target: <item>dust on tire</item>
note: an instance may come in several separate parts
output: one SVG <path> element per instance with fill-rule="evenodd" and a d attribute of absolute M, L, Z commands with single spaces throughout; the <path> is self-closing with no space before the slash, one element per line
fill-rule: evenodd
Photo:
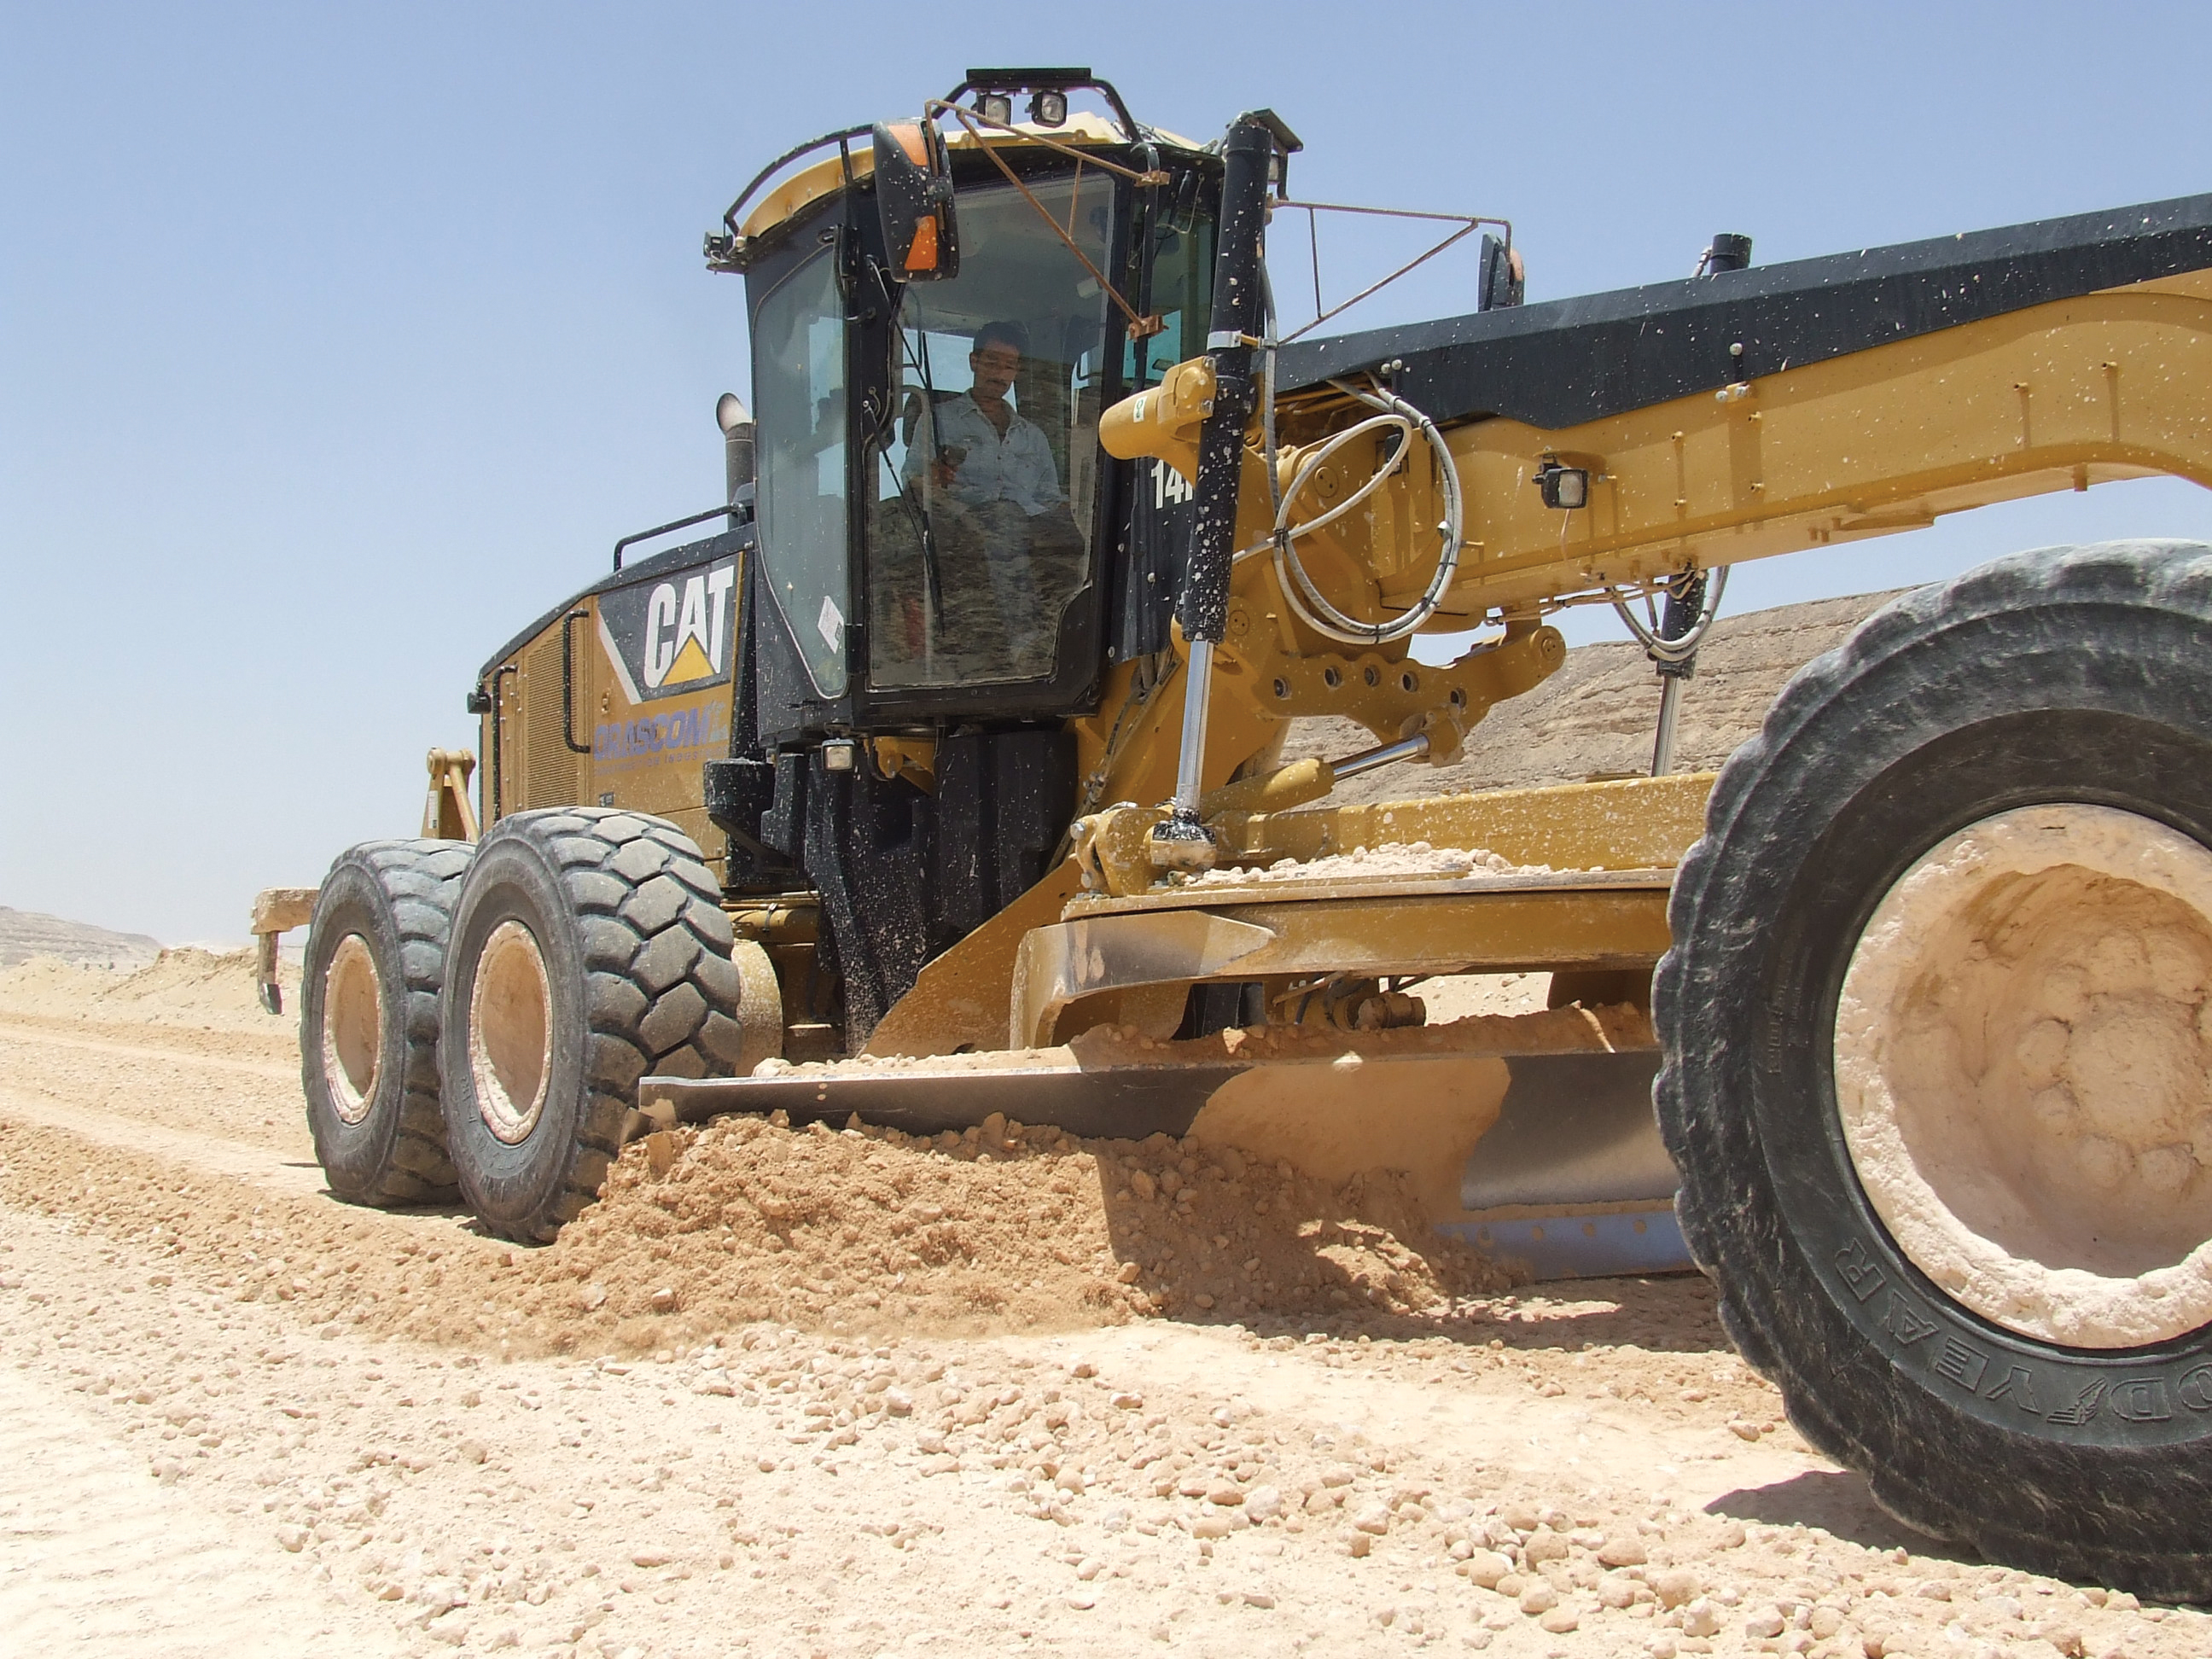
<path fill-rule="evenodd" d="M 303 964 L 300 1025 L 303 1089 L 317 1155 L 333 1194 L 349 1201 L 385 1206 L 448 1200 L 457 1188 L 439 1100 L 440 996 L 452 917 L 471 853 L 466 843 L 431 840 L 396 840 L 361 844 L 340 854 L 319 888 Z M 351 1001 L 362 994 L 357 975 L 372 975 L 377 1018 L 373 1054 L 356 1055 L 332 1029 L 343 1017 L 330 1005 L 336 967 L 338 995 Z"/>
<path fill-rule="evenodd" d="M 1908 1259 L 1869 1206 L 1838 1133 L 1829 1044 L 1844 965 L 1877 902 L 1924 852 L 1962 828 L 2022 805 L 2072 801 L 2119 806 L 2212 845 L 2212 669 L 2202 649 L 2212 617 L 2212 547 L 2139 542 L 2023 554 L 1898 600 L 1794 678 L 1713 791 L 1705 835 L 1683 863 L 1670 910 L 1674 940 L 1655 984 L 1655 1017 L 1668 1054 L 1656 1092 L 1662 1129 L 1684 1178 L 1677 1205 L 1693 1254 L 1725 1288 L 1724 1321 L 1747 1359 L 1781 1387 L 1798 1429 L 1827 1454 L 1866 1473 L 1884 1506 L 1922 1529 L 1971 1540 L 1993 1559 L 2186 1600 L 2212 1594 L 2212 1327 L 2123 1352 L 2064 1347 L 1999 1328 L 1964 1309 Z"/>
<path fill-rule="evenodd" d="M 502 819 L 482 841 L 455 913 L 453 956 L 441 1006 L 447 1037 L 441 1057 L 447 1129 L 464 1196 L 487 1226 L 517 1241 L 546 1242 L 593 1200 L 620 1146 L 639 1079 L 648 1072 L 691 1077 L 730 1074 L 741 1060 L 740 974 L 732 961 L 732 936 L 717 884 L 693 842 L 667 821 L 619 810 L 578 808 L 519 813 Z M 518 1141 L 501 1140 L 478 1094 L 485 1042 L 472 1012 L 481 953 L 503 924 L 527 929 L 543 960 L 548 1036 L 542 1100 Z"/>

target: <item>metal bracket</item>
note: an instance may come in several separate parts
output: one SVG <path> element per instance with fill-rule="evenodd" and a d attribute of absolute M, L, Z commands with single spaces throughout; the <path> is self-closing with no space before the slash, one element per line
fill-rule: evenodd
<path fill-rule="evenodd" d="M 1009 1045 L 1017 1048 L 1050 1046 L 1060 1012 L 1082 997 L 1127 987 L 1208 978 L 1276 939 L 1273 929 L 1194 910 L 1086 918 L 1031 930 L 1022 941 L 1012 981 Z"/>

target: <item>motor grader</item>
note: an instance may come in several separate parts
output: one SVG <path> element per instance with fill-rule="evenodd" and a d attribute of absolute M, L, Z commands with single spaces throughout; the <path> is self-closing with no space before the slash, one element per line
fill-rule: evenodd
<path fill-rule="evenodd" d="M 435 751 L 422 836 L 349 849 L 316 890 L 263 896 L 263 942 L 312 915 L 300 1008 L 307 1109 L 332 1192 L 386 1206 L 459 1194 L 489 1230 L 543 1242 L 593 1199 L 625 1136 L 650 1123 L 751 1109 L 951 1133 L 1001 1120 L 1094 1135 L 1260 1139 L 1291 1121 L 1385 1163 L 1407 1113 L 1457 1126 L 1438 1224 L 1550 1273 L 1697 1264 L 1717 1280 L 1731 1339 L 1784 1393 L 1793 1422 L 1905 1520 L 2012 1563 L 2185 1597 L 2212 1584 L 2212 548 L 2142 541 L 2026 552 L 1897 600 L 1799 673 L 1718 776 L 1669 767 L 1673 702 L 1733 564 L 1908 529 L 1982 503 L 2160 473 L 2212 484 L 2212 195 L 1759 268 L 1743 237 L 1716 237 L 1687 280 L 1528 304 L 1510 225 L 1434 215 L 1478 257 L 1467 315 L 1333 336 L 1285 315 L 1267 263 L 1268 230 L 1338 209 L 1291 193 L 1292 131 L 1262 111 L 1200 145 L 1145 125 L 1087 70 L 977 70 L 916 118 L 845 128 L 776 158 L 707 238 L 707 264 L 744 283 L 757 416 L 726 397 L 726 499 L 649 533 L 712 532 L 615 567 L 495 652 L 470 695 L 483 763 Z M 1620 605 L 1660 669 L 1652 775 L 1465 796 L 1423 788 L 1494 705 L 1541 684 L 1565 655 L 1556 613 L 1585 602 Z M 1596 1036 L 1561 1042 L 1559 1021 L 1425 1023 L 1418 988 L 1437 976 L 1538 970 Z M 1350 719 L 1374 742 L 1337 760 L 1282 758 L 1291 720 Z M 1405 782 L 1383 805 L 1331 802 L 1345 778 L 1391 765 Z M 1411 654 L 1420 635 L 1464 645 L 1442 665 Z"/>

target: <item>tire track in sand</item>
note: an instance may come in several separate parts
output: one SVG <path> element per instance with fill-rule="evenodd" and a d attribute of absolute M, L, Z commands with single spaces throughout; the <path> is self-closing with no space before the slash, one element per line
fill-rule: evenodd
<path fill-rule="evenodd" d="M 319 1166 L 287 1158 L 281 1150 L 208 1134 L 176 1130 L 142 1119 L 32 1095 L 0 1083 L 0 1117 L 65 1131 L 97 1144 L 149 1156 L 235 1178 L 288 1196 L 313 1196 L 327 1190 Z"/>
<path fill-rule="evenodd" d="M 337 1605 L 301 1571 L 278 1565 L 266 1542 L 242 1543 L 225 1521 L 155 1480 L 145 1464 L 111 1437 L 103 1423 L 68 1398 L 11 1367 L 0 1367 L 0 1629 L 11 1652 L 191 1659 L 204 1655 L 243 1659 L 327 1650 L 368 1656 L 403 1651 L 386 1626 L 362 1621 Z"/>
<path fill-rule="evenodd" d="M 206 1069 L 295 1085 L 300 1074 L 298 1062 L 267 1059 L 259 1042 L 252 1043 L 250 1054 L 235 1053 L 237 1043 L 225 1043 L 213 1052 L 206 1048 L 214 1035 L 155 1027 L 143 1028 L 139 1035 L 173 1036 L 168 1042 L 128 1042 L 57 1029 L 58 1022 L 0 1016 L 0 1043 L 59 1048 L 169 1066 Z"/>

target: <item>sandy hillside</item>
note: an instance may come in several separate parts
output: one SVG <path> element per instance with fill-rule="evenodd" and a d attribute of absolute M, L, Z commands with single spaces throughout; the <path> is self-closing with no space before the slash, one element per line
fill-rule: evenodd
<path fill-rule="evenodd" d="M 1685 1278 L 1514 1289 L 1427 1234 L 1401 1180 L 1325 1182 L 1190 1143 L 1096 1143 L 1011 1133 L 996 1146 L 729 1122 L 634 1143 L 601 1205 L 551 1249 L 525 1252 L 480 1236 L 450 1210 L 378 1214 L 324 1195 L 299 1116 L 291 1032 L 254 1009 L 246 958 L 174 956 L 134 976 L 19 967 L 0 979 L 0 1618 L 25 1651 L 141 1654 L 874 1655 L 1474 1650 L 1515 1656 L 1798 1651 L 1826 1656 L 2185 1656 L 2212 1650 L 2212 1619 L 1985 1565 L 1900 1528 L 1781 1421 L 1777 1397 L 1729 1353 L 1703 1281 Z"/>
<path fill-rule="evenodd" d="M 1337 793 L 1343 801 L 1363 803 L 1418 795 L 1583 781 L 1588 776 L 1641 774 L 1650 769 L 1660 692 L 1653 666 L 1638 646 L 1626 640 L 1575 647 L 1558 672 L 1536 689 L 1492 710 L 1469 734 L 1460 760 L 1442 768 L 1395 765 L 1350 780 Z M 1686 685 L 1678 717 L 1675 767 L 1678 770 L 1716 769 L 1758 729 L 1767 707 L 1796 667 L 1843 642 L 1857 623 L 1897 594 L 1886 592 L 1720 617 L 1698 655 L 1696 674 Z M 1341 720 L 1301 720 L 1285 750 L 1286 760 L 1313 754 L 1340 757 L 1374 744 L 1365 728 Z"/>
<path fill-rule="evenodd" d="M 39 957 L 105 969 L 136 968 L 150 963 L 161 951 L 158 941 L 143 934 L 123 933 L 50 915 L 0 906 L 0 969 Z"/>

